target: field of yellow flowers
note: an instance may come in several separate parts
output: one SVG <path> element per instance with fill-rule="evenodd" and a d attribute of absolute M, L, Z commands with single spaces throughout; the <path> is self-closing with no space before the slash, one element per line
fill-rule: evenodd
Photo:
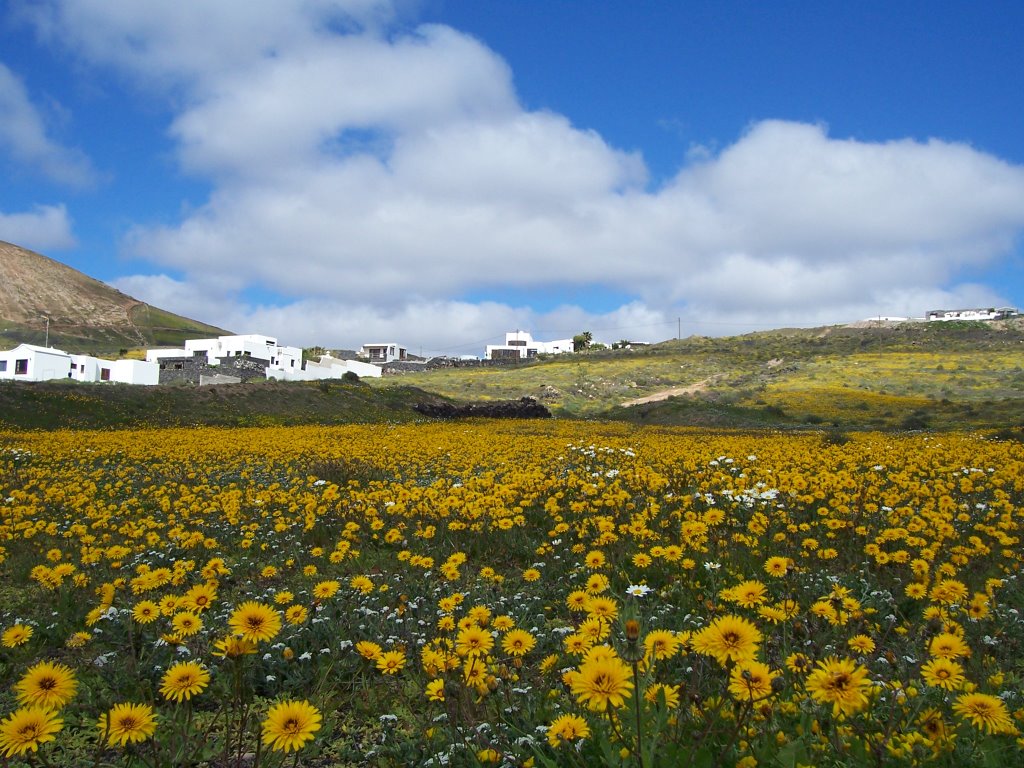
<path fill-rule="evenodd" d="M 109 766 L 447 765 L 560 766 L 1010 766 L 1024 764 L 1024 591 L 1021 587 L 1024 443 L 967 434 L 857 434 L 844 441 L 819 434 L 721 433 L 549 421 L 323 427 L 0 433 L 0 765 Z"/>

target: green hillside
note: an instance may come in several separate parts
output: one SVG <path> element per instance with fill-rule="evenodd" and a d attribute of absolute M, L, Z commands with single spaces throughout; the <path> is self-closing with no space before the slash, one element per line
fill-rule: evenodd
<path fill-rule="evenodd" d="M 1024 424 L 1024 324 L 1020 319 L 995 323 L 924 323 L 879 327 L 842 327 L 779 330 L 726 338 L 690 337 L 631 351 L 603 351 L 557 356 L 511 368 L 447 369 L 404 375 L 401 381 L 455 399 L 536 397 L 561 417 L 610 418 L 660 424 L 726 425 L 745 427 L 823 425 L 851 428 L 996 427 Z M 647 403 L 625 405 L 646 397 L 662 398 Z"/>

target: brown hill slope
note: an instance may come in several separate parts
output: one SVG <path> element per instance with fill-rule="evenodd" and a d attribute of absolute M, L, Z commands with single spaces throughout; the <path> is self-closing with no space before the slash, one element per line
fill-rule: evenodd
<path fill-rule="evenodd" d="M 49 318 L 49 344 L 70 351 L 91 350 L 100 351 L 139 346 L 179 344 L 184 338 L 224 334 L 224 330 L 176 315 L 146 304 L 51 258 L 0 240 L 0 349 L 24 342 L 43 344 L 47 335 L 46 318 Z"/>

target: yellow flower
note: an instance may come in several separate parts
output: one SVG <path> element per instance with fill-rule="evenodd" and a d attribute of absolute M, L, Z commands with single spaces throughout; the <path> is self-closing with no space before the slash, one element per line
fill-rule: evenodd
<path fill-rule="evenodd" d="M 847 643 L 850 648 L 858 653 L 865 654 L 873 652 L 876 646 L 873 640 L 866 635 L 858 634 L 848 640 Z"/>
<path fill-rule="evenodd" d="M 1 642 L 4 647 L 11 648 L 25 644 L 31 637 L 33 633 L 32 627 L 18 623 L 12 626 L 3 632 Z"/>
<path fill-rule="evenodd" d="M 199 632 L 203 625 L 202 621 L 196 614 L 186 611 L 175 614 L 172 620 L 172 625 L 176 633 L 181 637 L 188 637 Z"/>
<path fill-rule="evenodd" d="M 590 737 L 590 731 L 587 721 L 578 715 L 564 714 L 555 719 L 548 728 L 547 737 L 550 745 L 555 748 L 565 744 L 570 744 L 578 739 Z"/>
<path fill-rule="evenodd" d="M 193 587 L 186 592 L 182 599 L 182 607 L 194 613 L 199 613 L 210 608 L 216 600 L 217 596 L 216 589 L 207 584 L 200 584 Z"/>
<path fill-rule="evenodd" d="M 571 592 L 566 599 L 566 604 L 570 611 L 575 612 L 581 612 L 585 611 L 585 606 L 589 597 L 586 591 L 580 590 L 576 590 Z"/>
<path fill-rule="evenodd" d="M 382 649 L 380 645 L 371 641 L 358 641 L 355 646 L 355 650 L 365 659 L 370 660 L 374 660 L 380 657 L 382 653 Z"/>
<path fill-rule="evenodd" d="M 280 614 L 269 606 L 253 601 L 248 601 L 236 608 L 229 618 L 229 625 L 234 633 L 251 642 L 259 642 L 269 640 L 276 636 L 280 630 L 282 625 Z"/>
<path fill-rule="evenodd" d="M 369 594 L 374 590 L 374 582 L 366 576 L 363 575 L 353 576 L 348 585 L 362 594 Z M 331 595 L 327 595 L 329 598 Z"/>
<path fill-rule="evenodd" d="M 680 700 L 680 690 L 679 686 L 668 685 L 661 683 L 656 683 L 649 686 L 645 692 L 644 697 L 646 701 L 657 704 L 660 696 L 664 694 L 665 704 L 667 709 L 674 709 L 678 707 Z"/>
<path fill-rule="evenodd" d="M 762 636 L 756 626 L 744 618 L 730 615 L 726 615 L 716 619 L 707 627 L 694 634 L 691 640 L 691 646 L 696 652 L 713 657 L 724 666 L 728 661 L 738 662 L 753 659 L 757 652 Z"/>
<path fill-rule="evenodd" d="M 966 693 L 959 696 L 953 706 L 953 711 L 964 720 L 968 721 L 976 728 L 990 734 L 1011 734 L 1017 732 L 1003 701 L 997 697 L 980 693 Z"/>
<path fill-rule="evenodd" d="M 63 722 L 54 711 L 39 707 L 25 707 L 17 710 L 0 723 L 0 754 L 7 758 L 25 754 L 29 751 L 36 752 L 41 744 L 54 740 L 56 734 L 61 730 Z"/>
<path fill-rule="evenodd" d="M 444 688 L 445 684 L 443 679 L 434 679 L 427 684 L 425 692 L 426 697 L 431 701 L 436 701 L 443 702 L 445 698 Z"/>
<path fill-rule="evenodd" d="M 773 681 L 778 675 L 766 665 L 757 661 L 745 661 L 737 664 L 730 673 L 729 692 L 737 700 L 743 702 L 752 702 L 764 699 L 772 695 L 773 691 Z"/>
<path fill-rule="evenodd" d="M 730 599 L 742 607 L 749 608 L 755 607 L 767 601 L 767 589 L 764 584 L 756 580 L 746 580 L 737 585 L 729 590 Z"/>
<path fill-rule="evenodd" d="M 957 635 L 947 632 L 943 632 L 933 637 L 929 645 L 929 654 L 936 657 L 953 659 L 970 656 L 971 651 L 968 645 Z"/>
<path fill-rule="evenodd" d="M 123 746 L 132 743 L 142 742 L 149 738 L 156 731 L 156 718 L 150 706 L 144 704 L 124 703 L 116 705 L 99 718 L 98 726 L 102 737 L 108 744 Z"/>
<path fill-rule="evenodd" d="M 262 743 L 269 746 L 275 751 L 297 751 L 314 738 L 314 733 L 320 729 L 322 717 L 318 709 L 307 701 L 286 700 L 273 705 L 270 709 L 262 725 Z"/>
<path fill-rule="evenodd" d="M 680 642 L 677 636 L 672 631 L 666 630 L 653 630 L 644 637 L 644 643 L 647 654 L 658 660 L 663 660 L 672 658 L 678 651 L 680 647 Z"/>
<path fill-rule="evenodd" d="M 285 610 L 285 618 L 291 625 L 300 625 L 304 623 L 308 616 L 308 611 L 304 606 L 298 605 L 292 605 Z"/>
<path fill-rule="evenodd" d="M 815 670 L 811 672 L 806 681 L 806 689 L 816 701 L 827 704 L 832 704 L 833 716 L 854 714 L 867 706 L 868 702 L 867 692 L 870 688 L 870 682 L 867 678 L 867 670 L 855 664 L 852 660 L 830 657 L 818 663 Z"/>
<path fill-rule="evenodd" d="M 519 629 L 513 629 L 506 634 L 502 641 L 502 648 L 508 655 L 517 657 L 523 656 L 531 650 L 536 644 L 536 640 L 530 633 L 525 630 Z"/>
<path fill-rule="evenodd" d="M 512 629 L 515 625 L 514 619 L 507 615 L 502 615 L 495 618 L 491 623 L 492 628 L 499 631 L 506 631 Z"/>
<path fill-rule="evenodd" d="M 943 657 L 937 657 L 923 665 L 921 669 L 921 675 L 926 684 L 932 687 L 937 687 L 949 691 L 958 690 L 964 681 L 964 668 L 954 660 Z"/>
<path fill-rule="evenodd" d="M 160 608 L 158 604 L 150 600 L 142 600 L 134 606 L 132 613 L 134 620 L 141 624 L 148 624 L 156 620 L 160 615 Z"/>
<path fill-rule="evenodd" d="M 376 658 L 376 666 L 383 674 L 394 675 L 403 669 L 406 663 L 406 655 L 400 651 L 394 650 L 385 652 Z"/>
<path fill-rule="evenodd" d="M 764 565 L 764 569 L 767 574 L 776 578 L 784 576 L 788 572 L 789 563 L 788 559 L 784 557 L 774 556 L 768 558 Z"/>
<path fill-rule="evenodd" d="M 631 669 L 617 657 L 602 655 L 588 658 L 572 677 L 570 685 L 572 693 L 576 695 L 579 702 L 585 704 L 593 711 L 603 711 L 610 707 L 621 707 L 625 699 L 630 697 L 633 686 Z"/>
<path fill-rule="evenodd" d="M 470 625 L 460 630 L 456 637 L 456 651 L 459 656 L 465 656 L 482 655 L 490 652 L 493 647 L 494 639 L 490 632 L 478 626 Z"/>
<path fill-rule="evenodd" d="M 23 705 L 54 710 L 58 710 L 73 698 L 77 689 L 77 681 L 71 668 L 57 662 L 43 661 L 31 667 L 14 687 L 18 701 Z"/>
<path fill-rule="evenodd" d="M 214 655 L 224 658 L 236 658 L 245 655 L 255 654 L 257 650 L 255 642 L 243 638 L 239 636 L 232 635 L 215 641 L 215 650 Z"/>
<path fill-rule="evenodd" d="M 339 582 L 332 580 L 328 580 L 317 583 L 313 589 L 313 594 L 317 599 L 322 600 L 329 599 L 335 595 L 340 588 Z"/>
<path fill-rule="evenodd" d="M 586 602 L 585 609 L 589 616 L 610 620 L 616 618 L 618 614 L 618 609 L 616 601 L 613 598 L 605 596 L 592 596 Z"/>
<path fill-rule="evenodd" d="M 199 664 L 189 661 L 173 664 L 162 677 L 160 692 L 166 698 L 178 702 L 191 699 L 192 696 L 202 692 L 210 682 L 210 673 Z"/>

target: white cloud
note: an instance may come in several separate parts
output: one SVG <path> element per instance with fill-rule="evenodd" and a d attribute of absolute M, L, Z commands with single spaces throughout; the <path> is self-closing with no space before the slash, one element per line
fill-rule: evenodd
<path fill-rule="evenodd" d="M 33 6 L 39 30 L 63 40 L 88 60 L 117 67 L 141 84 L 172 85 L 177 113 L 170 127 L 183 167 L 214 184 L 209 201 L 170 227 L 138 226 L 128 238 L 131 252 L 186 277 L 178 293 L 196 295 L 212 285 L 231 287 L 233 297 L 252 287 L 282 296 L 281 307 L 243 308 L 232 318 L 202 318 L 240 331 L 239 323 L 267 323 L 277 335 L 333 334 L 322 342 L 356 344 L 376 336 L 435 347 L 497 333 L 501 323 L 540 328 L 544 317 L 502 304 L 467 304 L 458 297 L 550 285 L 600 285 L 636 299 L 631 310 L 670 323 L 676 318 L 754 326 L 837 322 L 877 314 L 918 314 L 949 301 L 1008 302 L 995 291 L 953 283 L 959 273 L 1007 257 L 1024 228 L 1024 169 L 962 144 L 936 140 L 872 142 L 830 137 L 825 126 L 774 120 L 756 123 L 725 149 L 694 151 L 675 177 L 658 189 L 648 186 L 642 156 L 620 150 L 560 115 L 522 109 L 507 64 L 478 41 L 447 27 L 389 27 L 393 6 L 383 2 L 265 2 L 190 4 L 54 0 Z M 580 308 L 573 327 L 603 319 Z M 187 301 L 170 291 L 168 301 Z"/>
<path fill-rule="evenodd" d="M 238 333 L 260 332 L 275 335 L 286 343 L 304 346 L 329 345 L 356 348 L 364 343 L 394 341 L 406 345 L 414 354 L 482 355 L 486 344 L 502 342 L 506 331 L 516 328 L 531 329 L 538 340 L 566 339 L 584 330 L 592 330 L 595 340 L 610 343 L 626 337 L 633 340 L 662 340 L 675 334 L 674 320 L 634 302 L 607 313 L 592 313 L 576 306 L 561 306 L 546 312 L 494 302 L 410 301 L 393 313 L 373 302 L 357 304 L 325 298 L 301 300 L 276 306 L 249 305 L 220 286 L 197 285 L 162 275 L 130 275 L 111 282 L 116 288 L 129 295 L 156 306 Z"/>
<path fill-rule="evenodd" d="M 0 239 L 19 246 L 41 252 L 71 248 L 77 244 L 72 232 L 71 222 L 64 205 L 48 206 L 40 205 L 29 212 L 11 213 L 0 212 Z"/>
<path fill-rule="evenodd" d="M 95 173 L 89 160 L 80 150 L 64 146 L 48 136 L 44 118 L 31 101 L 23 82 L 9 69 L 0 62 L 0 151 L 7 154 L 20 165 L 26 166 L 59 183 L 78 187 L 90 185 L 95 180 Z"/>

